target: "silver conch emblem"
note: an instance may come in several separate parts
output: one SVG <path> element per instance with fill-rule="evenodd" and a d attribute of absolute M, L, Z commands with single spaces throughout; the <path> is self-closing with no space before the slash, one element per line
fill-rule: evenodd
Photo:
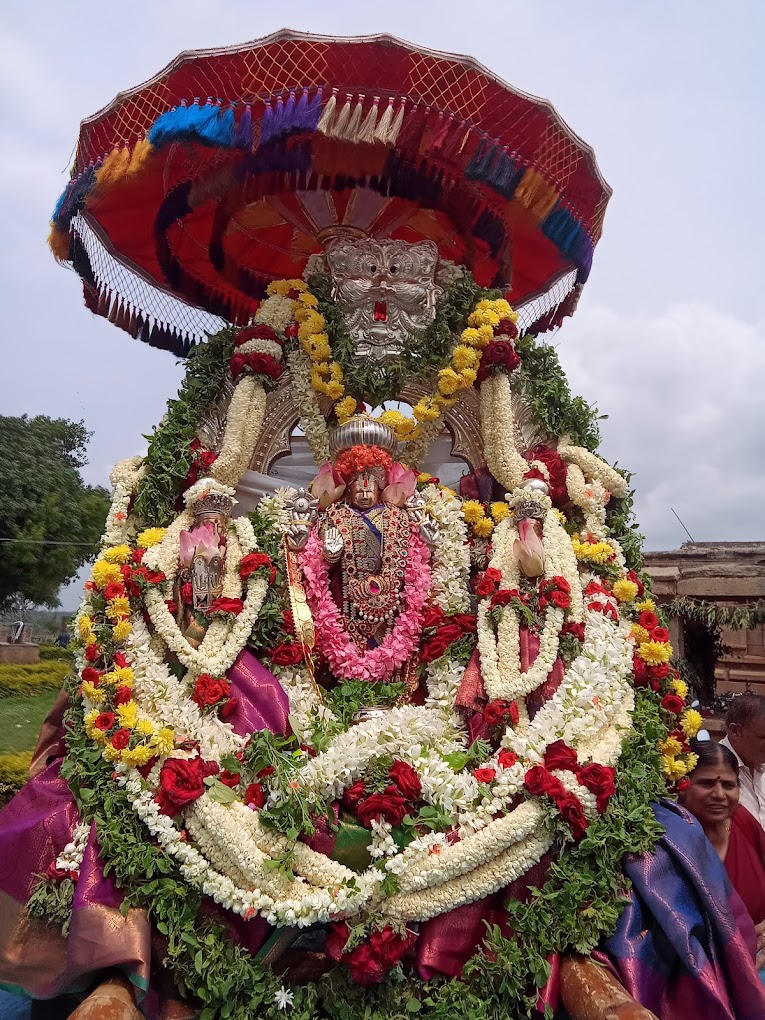
<path fill-rule="evenodd" d="M 333 284 L 334 295 L 345 311 L 347 324 L 356 344 L 356 357 L 382 362 L 398 354 L 406 334 L 424 330 L 434 319 L 438 300 L 444 291 L 435 283 L 439 259 L 437 246 L 431 241 L 412 243 L 398 240 L 334 239 L 327 243 L 325 253 Z"/>

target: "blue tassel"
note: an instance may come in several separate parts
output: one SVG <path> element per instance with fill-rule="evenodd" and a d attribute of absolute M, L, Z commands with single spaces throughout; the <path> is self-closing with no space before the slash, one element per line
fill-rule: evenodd
<path fill-rule="evenodd" d="M 316 131 L 322 111 L 323 94 L 323 90 L 320 85 L 315 95 L 312 100 L 308 103 L 303 124 L 304 129 L 312 132 Z M 307 87 L 303 92 L 306 97 L 308 93 Z"/>
<path fill-rule="evenodd" d="M 70 180 L 57 201 L 51 218 L 52 222 L 58 222 L 59 215 L 64 205 L 67 200 L 75 181 Z"/>
<path fill-rule="evenodd" d="M 188 137 L 203 142 L 207 142 L 208 132 L 215 130 L 213 126 L 217 120 L 219 109 L 212 101 L 212 97 L 208 97 L 205 107 L 200 107 L 196 99 L 189 111 L 189 120 Z"/>
<path fill-rule="evenodd" d="M 174 107 L 160 116 L 149 130 L 148 135 L 149 142 L 154 148 L 158 148 L 182 134 L 185 128 L 188 114 L 186 101 L 182 100 L 180 106 Z"/>
<path fill-rule="evenodd" d="M 222 114 L 220 98 L 214 105 L 209 98 L 195 129 L 196 136 L 201 143 L 212 146 L 230 147 L 233 141 L 234 125 L 234 115 L 231 107 Z"/>
<path fill-rule="evenodd" d="M 64 195 L 55 221 L 60 230 L 68 230 L 72 219 L 84 206 L 86 197 L 95 184 L 96 165 L 91 163 L 71 184 Z"/>
<path fill-rule="evenodd" d="M 229 105 L 219 116 L 216 126 L 216 144 L 222 147 L 231 147 L 234 141 L 235 127 L 235 116 L 233 106 Z"/>
<path fill-rule="evenodd" d="M 272 128 L 274 115 L 270 100 L 265 105 L 261 127 L 260 142 L 261 147 L 267 143 L 272 136 Z"/>
<path fill-rule="evenodd" d="M 234 147 L 249 150 L 252 145 L 252 119 L 251 104 L 247 103 L 235 131 L 234 138 Z"/>

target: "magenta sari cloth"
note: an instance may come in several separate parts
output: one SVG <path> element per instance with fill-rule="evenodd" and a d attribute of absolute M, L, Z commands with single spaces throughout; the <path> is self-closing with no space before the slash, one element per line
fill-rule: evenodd
<path fill-rule="evenodd" d="M 59 741 L 46 766 L 13 798 L 0 815 L 0 986 L 40 999 L 87 989 L 100 971 L 115 967 L 122 969 L 135 986 L 144 1011 L 151 1016 L 157 1015 L 160 1003 L 156 978 L 162 978 L 155 961 L 163 956 L 144 911 L 131 910 L 126 918 L 118 911 L 123 898 L 111 876 L 105 878 L 94 826 L 90 834 L 76 886 L 69 935 L 65 941 L 57 929 L 28 919 L 23 910 L 39 873 L 45 873 L 71 839 L 80 816 L 68 786 L 59 774 L 64 741 Z M 228 674 L 237 706 L 229 721 L 240 736 L 264 729 L 283 734 L 288 732 L 288 698 L 276 679 L 247 649 L 240 654 Z M 257 917 L 247 922 L 208 903 L 205 909 L 226 925 L 234 938 L 252 953 L 258 952 L 271 930 L 264 920 Z"/>

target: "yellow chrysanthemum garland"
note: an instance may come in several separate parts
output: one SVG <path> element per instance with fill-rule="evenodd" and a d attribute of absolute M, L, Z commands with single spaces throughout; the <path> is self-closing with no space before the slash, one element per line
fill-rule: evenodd
<path fill-rule="evenodd" d="M 476 380 L 483 350 L 494 337 L 493 329 L 503 320 L 517 321 L 518 316 L 505 299 L 482 299 L 474 307 L 451 355 L 450 363 L 438 373 L 437 389 L 432 395 L 421 398 L 414 406 L 410 417 L 398 411 L 384 411 L 378 419 L 393 429 L 399 442 L 410 443 L 422 437 L 422 425 L 437 423 L 445 409 L 453 405 L 460 391 L 471 388 Z M 318 310 L 318 301 L 302 279 L 272 281 L 267 290 L 268 296 L 289 297 L 296 292 L 298 296 L 292 300 L 294 320 L 298 327 L 298 340 L 310 363 L 310 383 L 314 392 L 336 401 L 334 409 L 339 422 L 343 424 L 356 412 L 359 400 L 346 392 L 342 366 L 334 359 L 324 317 Z"/>

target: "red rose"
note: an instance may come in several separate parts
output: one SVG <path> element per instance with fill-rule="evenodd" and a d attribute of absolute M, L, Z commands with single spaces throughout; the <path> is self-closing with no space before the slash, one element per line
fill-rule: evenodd
<path fill-rule="evenodd" d="M 239 331 L 236 336 L 234 342 L 237 347 L 251 340 L 256 339 L 270 340 L 279 342 L 277 335 L 273 329 L 265 324 L 258 324 L 257 326 L 247 327 Z"/>
<path fill-rule="evenodd" d="M 128 746 L 130 738 L 130 730 L 123 728 L 114 733 L 111 740 L 113 746 L 118 749 L 123 749 Z"/>
<path fill-rule="evenodd" d="M 561 629 L 561 634 L 570 634 L 577 640 L 580 642 L 584 642 L 585 628 L 584 623 L 577 623 L 569 621 L 569 622 L 564 623 Z"/>
<path fill-rule="evenodd" d="M 95 727 L 103 731 L 108 731 L 115 725 L 115 714 L 110 711 L 100 713 L 94 722 Z"/>
<path fill-rule="evenodd" d="M 423 615 L 423 619 L 422 626 L 424 630 L 438 626 L 444 620 L 445 614 L 442 608 L 435 605 L 430 605 L 425 608 Z"/>
<path fill-rule="evenodd" d="M 565 592 L 559 590 L 555 590 L 550 593 L 550 598 L 555 606 L 562 609 L 566 609 L 570 607 L 571 603 L 570 595 Z"/>
<path fill-rule="evenodd" d="M 114 665 L 118 667 L 123 668 L 129 667 L 129 662 L 125 653 L 121 651 L 118 651 L 114 653 L 113 659 Z"/>
<path fill-rule="evenodd" d="M 67 870 L 58 868 L 54 860 L 49 866 L 46 872 L 46 878 L 59 882 L 70 876 L 70 874 Z"/>
<path fill-rule="evenodd" d="M 665 628 L 656 626 L 650 634 L 651 640 L 662 643 L 670 642 L 670 632 Z"/>
<path fill-rule="evenodd" d="M 400 760 L 395 760 L 389 771 L 390 778 L 400 791 L 403 797 L 408 801 L 416 801 L 420 798 L 422 790 L 420 779 L 416 771 L 412 766 L 405 762 Z"/>
<path fill-rule="evenodd" d="M 559 779 L 555 777 L 543 766 L 534 766 L 527 771 L 524 779 L 524 783 L 526 787 L 533 796 L 552 796 L 556 797 L 565 794 L 565 789 Z"/>
<path fill-rule="evenodd" d="M 220 771 L 218 765 L 197 757 L 189 760 L 176 758 L 167 759 L 163 765 L 159 777 L 160 787 L 154 799 L 159 804 L 161 812 L 173 817 L 184 807 L 199 798 L 205 789 L 204 778 Z"/>
<path fill-rule="evenodd" d="M 331 922 L 326 937 L 324 945 L 324 953 L 336 962 L 340 962 L 350 933 L 350 929 L 345 921 Z"/>
<path fill-rule="evenodd" d="M 244 803 L 250 807 L 261 808 L 265 805 L 265 793 L 260 783 L 251 783 L 246 789 L 244 797 Z"/>
<path fill-rule="evenodd" d="M 271 569 L 273 568 L 273 563 L 268 555 L 261 553 L 251 553 L 244 556 L 240 562 L 240 569 L 239 567 L 240 576 L 244 579 L 250 576 L 253 572 L 261 567 Z"/>
<path fill-rule="evenodd" d="M 491 601 L 491 608 L 506 606 L 511 602 L 513 598 L 520 598 L 520 593 L 514 589 L 498 589 L 493 595 Z"/>
<path fill-rule="evenodd" d="M 93 667 L 90 666 L 83 669 L 81 676 L 83 682 L 91 683 L 97 687 L 100 682 L 102 672 Z"/>
<path fill-rule="evenodd" d="M 503 722 L 505 716 L 509 715 L 511 710 L 510 707 L 511 703 L 503 699 L 494 699 L 486 705 L 483 711 L 484 721 L 491 727 L 496 726 Z"/>
<path fill-rule="evenodd" d="M 443 638 L 440 633 L 436 633 L 436 635 L 425 642 L 422 647 L 419 654 L 419 660 L 424 663 L 432 662 L 444 655 L 451 642 Z"/>
<path fill-rule="evenodd" d="M 108 602 L 114 599 L 125 595 L 125 589 L 124 585 L 118 582 L 112 582 L 107 584 L 103 592 L 104 597 Z"/>
<path fill-rule="evenodd" d="M 243 609 L 243 601 L 238 598 L 232 598 L 221 596 L 214 600 L 208 611 L 209 614 L 220 613 L 234 615 L 239 615 Z"/>
<path fill-rule="evenodd" d="M 292 610 L 285 610 L 282 615 L 282 628 L 284 632 L 290 635 L 295 635 L 295 625 Z"/>
<path fill-rule="evenodd" d="M 525 461 L 530 462 L 537 460 L 544 464 L 549 475 L 549 479 L 544 479 L 548 484 L 550 497 L 554 505 L 562 507 L 569 503 L 569 498 L 566 483 L 567 467 L 557 451 L 548 446 L 540 444 L 523 453 Z"/>
<path fill-rule="evenodd" d="M 638 599 L 644 599 L 645 589 L 643 584 L 634 570 L 629 570 L 626 578 L 636 584 L 638 589 L 637 596 Z"/>
<path fill-rule="evenodd" d="M 386 925 L 383 929 L 372 933 L 369 938 L 369 945 L 380 961 L 388 968 L 395 966 L 412 946 L 416 939 L 415 933 L 407 931 L 403 936 L 396 933 L 391 926 Z"/>
<path fill-rule="evenodd" d="M 577 772 L 579 768 L 576 751 L 566 745 L 563 740 L 558 740 L 548 746 L 544 758 L 544 764 L 548 770 L 557 770 Z"/>
<path fill-rule="evenodd" d="M 171 599 L 167 599 L 169 600 L 165 600 L 165 604 L 170 615 L 174 617 L 178 614 L 178 606 L 177 602 Z"/>
<path fill-rule="evenodd" d="M 642 687 L 649 686 L 650 682 L 650 675 L 646 664 L 638 655 L 633 655 L 633 666 L 634 682 L 636 687 Z"/>
<path fill-rule="evenodd" d="M 115 706 L 119 706 L 127 703 L 132 697 L 132 690 L 128 686 L 120 685 L 115 692 L 114 701 Z"/>
<path fill-rule="evenodd" d="M 238 785 L 240 781 L 240 773 L 232 773 L 227 770 L 222 770 L 218 777 L 223 784 L 230 788 L 232 788 Z"/>
<path fill-rule="evenodd" d="M 229 368 L 234 379 L 237 379 L 244 369 L 247 364 L 247 356 L 240 353 L 235 353 L 229 360 Z"/>
<path fill-rule="evenodd" d="M 476 631 L 477 625 L 477 618 L 475 614 L 465 613 L 461 613 L 457 614 L 454 614 L 451 618 L 453 622 L 458 623 L 464 633 L 472 633 Z"/>
<path fill-rule="evenodd" d="M 227 720 L 235 711 L 238 705 L 238 699 L 234 698 L 229 698 L 222 706 L 219 711 L 219 717 L 223 720 Z"/>
<path fill-rule="evenodd" d="M 187 582 L 182 584 L 180 590 L 180 596 L 185 605 L 191 606 L 193 602 L 193 590 L 191 582 Z"/>
<path fill-rule="evenodd" d="M 610 798 L 615 792 L 615 785 L 614 781 L 615 769 L 592 762 L 580 769 L 578 776 L 578 782 L 596 795 L 598 811 L 602 813 L 605 809 Z"/>
<path fill-rule="evenodd" d="M 564 795 L 556 798 L 556 802 L 560 813 L 563 819 L 570 827 L 574 840 L 580 839 L 585 833 L 589 824 L 588 820 L 585 815 L 580 801 L 572 793 L 565 793 Z"/>
<path fill-rule="evenodd" d="M 192 695 L 192 700 L 201 708 L 214 705 L 230 695 L 230 686 L 226 681 L 214 678 L 208 674 L 202 674 L 197 678 Z"/>
<path fill-rule="evenodd" d="M 670 667 L 668 663 L 663 663 L 650 666 L 645 666 L 649 675 L 657 680 L 662 680 L 668 678 L 670 671 Z"/>
<path fill-rule="evenodd" d="M 391 785 L 386 788 L 385 792 L 372 794 L 361 802 L 356 809 L 357 816 L 362 825 L 371 829 L 371 822 L 382 818 L 394 827 L 399 825 L 408 811 L 406 802 L 399 792 L 396 786 Z"/>
<path fill-rule="evenodd" d="M 493 594 L 496 590 L 501 579 L 501 572 L 495 568 L 488 568 L 483 574 L 478 577 L 475 588 L 476 592 L 479 596 L 487 596 Z"/>
<path fill-rule="evenodd" d="M 342 797 L 342 801 L 345 806 L 352 810 L 356 809 L 361 801 L 366 795 L 366 789 L 363 780 L 357 780 L 354 784 L 345 791 Z"/>
<path fill-rule="evenodd" d="M 491 783 L 496 777 L 496 772 L 493 768 L 485 767 L 480 767 L 473 772 L 473 775 L 479 783 Z"/>
<path fill-rule="evenodd" d="M 514 338 L 518 336 L 518 330 L 516 324 L 511 320 L 506 318 L 501 320 L 497 326 L 495 326 L 493 331 L 495 335 L 502 335 Z"/>
<path fill-rule="evenodd" d="M 272 378 L 277 379 L 283 374 L 284 368 L 283 364 L 275 360 L 273 356 L 267 354 L 255 352 L 248 355 L 249 366 L 252 372 L 256 374 L 264 374 Z"/>
<path fill-rule="evenodd" d="M 483 353 L 476 381 L 480 384 L 487 378 L 491 369 L 496 368 L 502 368 L 509 372 L 514 371 L 520 364 L 520 360 L 511 342 L 503 340 L 494 340 L 488 344 Z"/>
<path fill-rule="evenodd" d="M 518 760 L 518 755 L 514 752 L 506 748 L 503 748 L 498 755 L 498 764 L 503 768 L 509 768 L 516 764 Z"/>
<path fill-rule="evenodd" d="M 676 694 L 667 694 L 662 698 L 661 705 L 666 711 L 675 714 L 679 714 L 685 709 L 685 700 Z"/>
<path fill-rule="evenodd" d="M 290 644 L 282 643 L 275 646 L 267 653 L 273 663 L 277 665 L 294 665 L 302 662 L 304 658 L 303 651 L 300 645 L 294 643 Z"/>
<path fill-rule="evenodd" d="M 437 636 L 445 638 L 448 642 L 450 644 L 459 639 L 463 633 L 462 627 L 456 622 L 452 621 L 448 621 L 443 623 L 438 629 Z"/>
<path fill-rule="evenodd" d="M 639 625 L 650 632 L 660 624 L 658 618 L 653 612 L 644 611 L 639 614 L 638 619 Z"/>
<path fill-rule="evenodd" d="M 97 661 L 100 654 L 98 645 L 94 643 L 88 645 L 85 649 L 84 655 L 86 660 L 91 663 Z"/>
<path fill-rule="evenodd" d="M 132 562 L 136 564 L 140 564 L 145 554 L 146 549 L 138 548 L 132 552 L 131 557 Z"/>
<path fill-rule="evenodd" d="M 687 777 L 681 779 L 677 782 L 676 787 L 677 792 L 682 792 L 687 789 L 691 786 L 691 782 Z"/>

